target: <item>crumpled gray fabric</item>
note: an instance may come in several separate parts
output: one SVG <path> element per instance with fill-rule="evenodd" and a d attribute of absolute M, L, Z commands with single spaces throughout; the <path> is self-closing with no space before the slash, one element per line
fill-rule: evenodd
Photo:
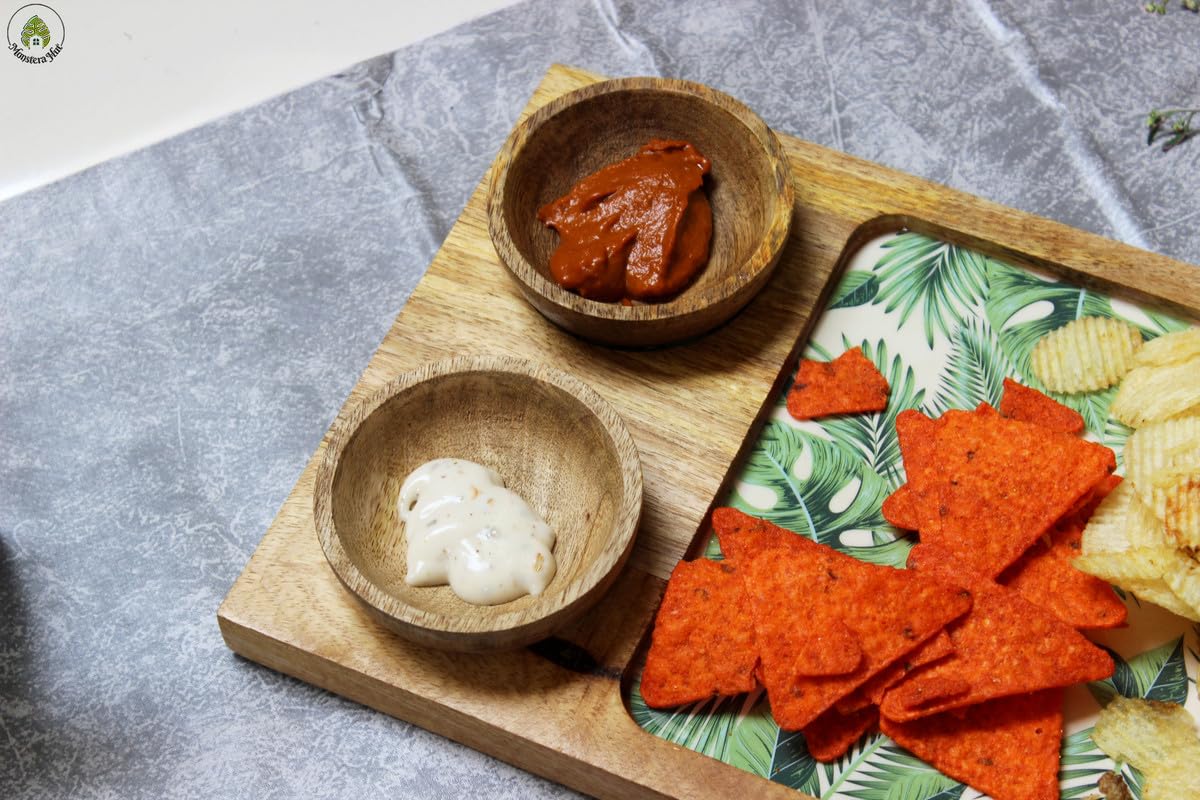
<path fill-rule="evenodd" d="M 700 81 L 734 94 L 779 130 L 1186 261 L 1200 262 L 1200 140 L 1167 154 L 1144 146 L 1143 116 L 1154 105 L 1200 103 L 1200 17 L 1176 10 L 1162 18 L 1143 13 L 1138 2 L 967 1 L 963 2 L 595 2 L 532 0 L 0 205 L 0 721 L 0 795 L 7 797 L 558 797 L 568 791 L 418 729 L 234 657 L 220 640 L 214 612 L 550 63 L 558 61 L 612 75 L 659 74 Z"/>

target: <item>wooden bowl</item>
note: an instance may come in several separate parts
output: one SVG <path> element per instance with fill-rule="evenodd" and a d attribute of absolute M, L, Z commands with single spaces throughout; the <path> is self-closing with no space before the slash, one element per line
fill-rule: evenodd
<path fill-rule="evenodd" d="M 582 615 L 612 585 L 632 549 L 642 504 L 642 473 L 637 449 L 618 413 L 588 386 L 567 374 L 519 359 L 500 357 L 464 357 L 430 364 L 400 377 L 339 417 L 317 473 L 314 498 L 315 525 L 327 560 L 344 586 L 383 624 L 410 641 L 441 649 L 479 651 L 515 648 L 543 638 Z M 472 605 L 458 598 L 449 587 L 414 587 L 405 583 L 407 543 L 395 508 L 402 480 L 419 465 L 440 456 L 469 459 L 492 468 L 555 529 L 557 574 L 543 593 L 495 606 Z"/>
<path fill-rule="evenodd" d="M 760 290 L 772 273 L 789 234 L 793 205 L 793 189 L 789 170 L 779 140 L 751 110 L 729 96 L 697 83 L 657 78 L 625 78 L 593 84 L 548 103 L 515 128 L 500 153 L 488 196 L 489 231 L 496 251 L 527 300 L 547 318 L 575 335 L 606 344 L 641 347 L 670 343 L 702 334 L 730 318 Z M 559 237 L 536 218 L 539 207 L 565 194 L 577 181 L 607 165 L 630 156 L 652 138 L 684 139 L 694 144 L 713 164 L 705 185 L 712 207 L 714 228 L 709 261 L 692 283 L 671 300 L 630 306 L 589 300 L 558 286 L 549 275 L 549 259 Z"/>

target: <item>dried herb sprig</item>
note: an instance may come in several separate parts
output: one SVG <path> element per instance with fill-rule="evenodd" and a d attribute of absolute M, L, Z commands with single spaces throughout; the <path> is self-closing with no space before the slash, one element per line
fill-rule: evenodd
<path fill-rule="evenodd" d="M 1167 13 L 1167 8 L 1169 4 L 1169 0 L 1162 2 L 1147 2 L 1143 7 L 1146 12 L 1159 14 L 1161 15 Z M 1180 0 L 1180 4 L 1184 10 L 1190 11 L 1194 13 L 1200 12 L 1200 0 Z"/>
<path fill-rule="evenodd" d="M 1200 114 L 1200 108 L 1179 108 L 1176 109 L 1151 110 L 1146 123 L 1148 128 L 1147 145 L 1153 145 L 1156 139 L 1162 136 L 1168 137 L 1161 147 L 1164 153 L 1200 133 L 1200 128 L 1193 127 L 1192 123 L 1197 114 Z"/>

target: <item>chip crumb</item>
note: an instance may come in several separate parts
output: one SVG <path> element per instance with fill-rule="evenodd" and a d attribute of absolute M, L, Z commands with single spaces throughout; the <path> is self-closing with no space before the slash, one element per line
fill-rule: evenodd
<path fill-rule="evenodd" d="M 1117 772 L 1109 771 L 1100 778 L 1097 787 L 1104 800 L 1134 800 L 1133 796 L 1123 778 Z"/>

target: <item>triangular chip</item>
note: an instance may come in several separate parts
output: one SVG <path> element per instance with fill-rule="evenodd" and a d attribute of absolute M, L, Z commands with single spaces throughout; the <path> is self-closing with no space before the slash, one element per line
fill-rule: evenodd
<path fill-rule="evenodd" d="M 907 530 L 916 530 L 919 525 L 919 518 L 914 503 L 914 498 L 911 490 L 907 484 L 902 484 L 883 501 L 881 510 L 885 519 L 895 527 Z"/>
<path fill-rule="evenodd" d="M 1127 608 L 1107 582 L 1077 569 L 1070 562 L 1081 554 L 1083 532 L 1092 511 L 1121 480 L 1118 476 L 1108 476 L 1096 490 L 1084 508 L 1060 521 L 1049 533 L 1049 543 L 1038 541 L 998 578 L 998 582 L 1015 590 L 1028 601 L 1056 615 L 1060 620 L 1077 629 L 1119 628 L 1127 618 Z"/>
<path fill-rule="evenodd" d="M 837 414 L 881 411 L 886 408 L 890 389 L 886 379 L 863 353 L 859 346 L 845 352 L 831 362 L 819 362 L 806 359 L 801 360 L 795 382 L 788 393 L 786 403 L 788 411 L 794 418 L 803 420 Z"/>
<path fill-rule="evenodd" d="M 843 714 L 849 714 L 871 705 L 879 705 L 887 689 L 896 684 L 914 670 L 950 655 L 954 649 L 952 641 L 947 633 L 943 630 L 920 646 L 896 661 L 836 703 L 835 708 Z"/>
<path fill-rule="evenodd" d="M 1058 402 L 1037 390 L 1006 378 L 1003 382 L 1003 392 L 999 408 L 1001 416 L 1022 421 L 1070 434 L 1078 434 L 1085 429 L 1084 417 L 1076 411 Z"/>
<path fill-rule="evenodd" d="M 919 498 L 921 541 L 957 554 L 975 570 L 993 578 L 1017 559 L 1059 519 L 1076 507 L 1115 467 L 1115 457 L 1109 448 L 1035 425 L 1004 418 L 990 410 L 970 412 L 949 410 L 940 418 L 932 446 L 936 459 L 933 466 L 909 477 L 909 483 Z"/>
<path fill-rule="evenodd" d="M 897 743 L 948 776 L 965 783 L 997 800 L 1058 800 L 1060 790 L 1058 780 L 1063 722 L 1061 689 L 1047 689 L 1035 693 L 998 699 L 968 708 L 961 714 L 945 713 L 905 723 L 898 723 L 884 718 L 880 720 L 881 729 Z"/>
<path fill-rule="evenodd" d="M 921 543 L 910 552 L 909 569 L 944 579 L 964 581 L 976 598 L 971 612 L 947 627 L 956 651 L 950 657 L 915 672 L 886 692 L 880 713 L 893 720 L 906 721 L 1002 697 L 1110 677 L 1115 666 L 1109 655 L 1053 615 L 1029 603 L 1016 592 L 973 573 L 958 557 Z M 965 684 L 970 687 L 964 692 L 959 690 Z"/>
<path fill-rule="evenodd" d="M 673 571 L 656 618 L 651 645 L 642 675 L 641 694 L 651 708 L 663 708 L 706 699 L 714 695 L 740 694 L 756 688 L 755 668 L 758 660 L 748 597 L 734 565 L 702 559 L 690 562 L 680 562 Z"/>
<path fill-rule="evenodd" d="M 760 673 L 777 723 L 785 730 L 800 730 L 849 692 L 932 636 L 970 607 L 970 594 L 947 581 L 919 576 L 912 572 L 865 563 L 732 509 L 719 509 L 713 513 L 713 524 L 727 558 L 739 567 L 755 611 L 755 620 L 788 620 L 789 608 L 807 609 L 816 601 L 840 615 L 843 624 L 856 636 L 862 651 L 862 662 L 852 673 L 826 677 L 797 675 L 789 652 L 802 645 L 798 639 L 789 639 L 787 647 L 770 647 L 776 621 L 768 629 L 756 629 L 761 655 Z M 821 631 L 808 631 L 814 642 Z M 756 548 L 755 541 L 767 543 Z"/>
<path fill-rule="evenodd" d="M 834 762 L 848 751 L 850 746 L 870 730 L 874 729 L 878 724 L 879 719 L 877 707 L 869 706 L 844 715 L 835 709 L 828 710 L 803 729 L 804 738 L 810 755 L 818 761 L 825 763 Z"/>

